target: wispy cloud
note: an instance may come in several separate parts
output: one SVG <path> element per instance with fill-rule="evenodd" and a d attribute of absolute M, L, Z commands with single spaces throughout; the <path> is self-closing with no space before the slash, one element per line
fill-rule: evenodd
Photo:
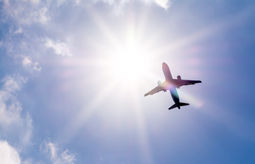
<path fill-rule="evenodd" d="M 5 1 L 4 6 L 5 11 L 8 15 L 10 17 L 16 21 L 16 23 L 20 24 L 21 25 L 29 25 L 34 23 L 38 23 L 45 24 L 50 20 L 50 17 L 48 13 L 48 7 L 47 9 L 46 5 L 39 5 L 40 0 L 27 0 L 23 1 Z M 32 3 L 32 7 L 31 5 Z"/>
<path fill-rule="evenodd" d="M 171 4 L 172 3 L 168 1 L 170 0 L 154 0 L 155 3 L 159 6 L 165 9 L 168 9 L 170 6 Z"/>
<path fill-rule="evenodd" d="M 20 27 L 13 32 L 15 34 L 21 34 L 23 31 L 24 30 Z"/>
<path fill-rule="evenodd" d="M 127 4 L 129 3 L 140 2 L 144 3 L 145 5 L 148 4 L 154 3 L 155 4 L 162 8 L 167 9 L 169 8 L 171 3 L 170 0 L 94 0 L 94 2 L 99 3 L 97 2 L 102 2 L 110 5 L 114 7 L 114 8 L 119 10 Z"/>
<path fill-rule="evenodd" d="M 29 2 L 35 4 L 37 4 L 41 1 L 39 0 L 24 0 L 25 2 Z"/>
<path fill-rule="evenodd" d="M 32 133 L 32 120 L 28 114 L 27 113 L 24 117 L 22 114 L 22 106 L 16 96 L 18 91 L 20 90 L 22 86 L 26 81 L 27 80 L 18 75 L 15 75 L 11 76 L 6 76 L 2 81 L 2 86 L 0 90 L 0 132 L 6 136 L 11 135 L 14 137 L 13 135 L 15 134 L 21 144 L 25 145 L 29 143 Z"/>
<path fill-rule="evenodd" d="M 65 56 L 72 56 L 71 51 L 70 53 L 70 49 L 66 43 L 58 41 L 54 41 L 50 39 L 46 39 L 45 44 L 46 47 L 52 49 L 55 53 L 56 55 Z"/>
<path fill-rule="evenodd" d="M 75 155 L 69 152 L 70 151 L 66 149 L 62 151 L 60 149 L 55 143 L 51 142 L 48 142 L 43 145 L 44 149 L 45 152 L 46 150 L 46 154 L 47 152 L 53 164 L 73 164 L 75 160 Z"/>
<path fill-rule="evenodd" d="M 41 67 L 38 62 L 36 62 L 32 61 L 31 57 L 27 56 L 24 56 L 22 60 L 22 64 L 25 68 L 30 70 L 33 71 L 41 71 Z"/>
<path fill-rule="evenodd" d="M 1 90 L 0 91 L 0 114 L 1 112 L 0 119 L 0 126 L 7 127 L 20 121 L 21 120 L 20 113 L 22 109 L 20 102 L 19 102 L 15 96 L 15 92 L 19 90 L 20 90 L 22 83 L 26 82 L 25 81 L 25 79 L 19 76 L 16 76 L 15 78 L 11 76 L 7 76 L 1 81 L 3 82 L 3 86 Z"/>
<path fill-rule="evenodd" d="M 21 162 L 21 160 L 19 154 L 15 148 L 10 145 L 9 144 L 7 141 L 0 140 L 0 158 L 1 164 L 20 164 Z"/>

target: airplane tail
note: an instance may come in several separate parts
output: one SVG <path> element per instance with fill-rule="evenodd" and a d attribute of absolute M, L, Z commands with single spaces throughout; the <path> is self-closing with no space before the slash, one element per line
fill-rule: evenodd
<path fill-rule="evenodd" d="M 177 103 L 168 108 L 170 110 L 177 107 L 179 110 L 181 106 L 186 106 L 190 104 L 187 103 L 179 102 L 177 105 Z"/>

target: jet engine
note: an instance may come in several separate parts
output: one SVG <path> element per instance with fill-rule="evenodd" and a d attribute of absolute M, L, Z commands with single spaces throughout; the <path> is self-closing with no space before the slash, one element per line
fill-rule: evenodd
<path fill-rule="evenodd" d="M 158 81 L 158 86 L 161 86 L 161 81 Z"/>
<path fill-rule="evenodd" d="M 179 74 L 177 77 L 177 80 L 181 80 L 181 76 Z"/>

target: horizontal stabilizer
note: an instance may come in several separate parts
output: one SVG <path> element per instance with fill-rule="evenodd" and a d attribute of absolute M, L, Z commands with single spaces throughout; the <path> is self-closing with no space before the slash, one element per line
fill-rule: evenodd
<path fill-rule="evenodd" d="M 177 106 L 179 110 L 181 106 L 186 106 L 190 104 L 186 103 L 180 102 L 177 104 L 175 104 L 168 108 L 170 110 L 176 108 Z"/>
<path fill-rule="evenodd" d="M 168 108 L 170 110 L 176 108 L 178 106 L 176 104 L 172 105 L 172 106 Z"/>
<path fill-rule="evenodd" d="M 188 103 L 184 103 L 180 102 L 179 105 L 180 106 L 185 106 L 190 105 Z"/>

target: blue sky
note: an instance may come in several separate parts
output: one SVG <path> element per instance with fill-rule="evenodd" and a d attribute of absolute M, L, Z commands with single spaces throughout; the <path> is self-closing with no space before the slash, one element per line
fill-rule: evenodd
<path fill-rule="evenodd" d="M 254 65 L 255 39 L 254 28 L 255 3 L 250 0 L 226 0 L 220 1 L 186 0 L 78 0 L 74 1 L 62 0 L 53 1 L 47 0 L 0 0 L 0 7 L 0 163 L 42 164 L 47 163 L 59 164 L 86 163 L 233 163 L 255 163 L 255 99 L 254 92 L 255 72 Z M 202 84 L 182 88 L 178 90 L 181 101 L 192 104 L 179 110 L 167 110 L 173 103 L 169 93 L 160 93 L 144 98 L 143 94 L 156 86 L 158 80 L 164 80 L 161 68 L 162 61 L 168 63 L 174 77 L 181 75 L 183 79 L 202 79 Z"/>

